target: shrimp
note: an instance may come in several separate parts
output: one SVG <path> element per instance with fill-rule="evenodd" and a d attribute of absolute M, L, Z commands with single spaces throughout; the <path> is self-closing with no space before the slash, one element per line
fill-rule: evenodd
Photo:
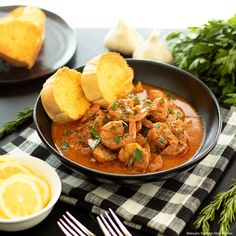
<path fill-rule="evenodd" d="M 171 156 L 178 157 L 183 155 L 188 151 L 189 147 L 189 146 L 186 142 L 182 141 L 177 142 L 179 143 L 172 143 L 164 149 L 161 153 L 163 155 L 167 156 Z"/>
<path fill-rule="evenodd" d="M 150 158 L 150 152 L 148 152 L 145 148 L 141 147 L 138 143 L 128 143 L 121 148 L 118 155 L 118 159 L 125 164 L 128 168 L 132 168 L 133 169 L 139 173 L 144 173 L 147 168 L 149 164 Z"/>
<path fill-rule="evenodd" d="M 106 111 L 101 110 L 96 113 L 96 117 L 94 121 L 94 126 L 99 129 L 101 127 L 105 125 L 109 120 L 109 119 L 108 115 Z"/>
<path fill-rule="evenodd" d="M 169 102 L 168 108 L 169 114 L 167 120 L 168 121 L 180 120 L 184 120 L 185 116 L 184 111 L 178 106 L 172 102 Z"/>
<path fill-rule="evenodd" d="M 136 121 L 136 122 L 141 120 L 147 116 L 149 112 L 149 109 L 145 107 L 144 108 L 141 104 L 140 98 L 137 95 L 133 94 L 133 96 L 126 98 L 122 98 L 117 100 L 112 104 L 108 107 L 108 113 L 112 120 L 122 120 L 126 122 L 128 122 L 129 119 L 132 119 Z"/>
<path fill-rule="evenodd" d="M 150 111 L 151 110 L 149 114 L 152 121 L 157 122 L 165 122 L 169 114 L 168 108 L 168 104 L 169 104 L 168 100 L 162 97 L 154 99 L 150 107 Z"/>
<path fill-rule="evenodd" d="M 151 90 L 148 90 L 148 98 L 152 99 L 153 100 L 157 98 L 167 98 L 167 97 L 164 92 L 158 89 L 153 90 L 155 89 Z"/>
<path fill-rule="evenodd" d="M 173 133 L 174 134 L 178 136 L 179 135 L 183 133 L 186 125 L 182 120 L 172 120 L 174 121 L 167 122 L 167 124 Z"/>
<path fill-rule="evenodd" d="M 142 125 L 150 129 L 151 127 L 152 129 L 153 125 L 152 121 L 151 121 L 146 118 L 145 117 L 142 121 Z"/>
<path fill-rule="evenodd" d="M 136 140 L 136 141 L 140 146 L 144 148 L 149 152 L 150 152 L 150 145 L 149 144 L 143 135 L 139 133 L 137 133 Z"/>
<path fill-rule="evenodd" d="M 111 121 L 106 124 L 101 128 L 100 135 L 101 142 L 108 148 L 112 150 L 117 150 L 119 149 L 126 144 L 132 142 L 134 142 L 136 138 L 136 122 L 133 120 L 129 120 L 128 131 L 127 133 L 126 130 L 124 126 L 127 124 L 122 121 Z"/>
<path fill-rule="evenodd" d="M 110 150 L 106 148 L 102 145 L 99 145 L 93 149 L 92 154 L 95 160 L 99 162 L 100 163 L 104 163 L 113 161 L 117 159 L 117 153 L 114 153 Z"/>
<path fill-rule="evenodd" d="M 142 121 L 141 120 L 137 122 L 136 123 L 136 131 L 137 133 L 141 131 L 142 127 Z"/>
<path fill-rule="evenodd" d="M 82 122 L 80 123 L 84 123 L 89 120 L 94 119 L 95 119 L 95 114 L 100 110 L 100 106 L 99 104 L 95 104 L 89 109 L 88 110 L 83 116 L 80 121 Z"/>
<path fill-rule="evenodd" d="M 150 172 L 155 172 L 159 170 L 163 165 L 163 160 L 161 156 L 162 155 L 154 154 L 156 153 L 151 153 L 151 160 L 147 170 Z"/>
<path fill-rule="evenodd" d="M 149 142 L 151 146 L 151 150 L 155 152 L 161 150 L 162 150 L 167 146 L 168 142 L 167 136 L 170 136 L 170 133 L 174 136 L 171 132 L 166 124 L 162 123 L 156 123 L 156 125 L 148 131 L 147 136 Z"/>
<path fill-rule="evenodd" d="M 162 155 L 178 157 L 183 155 L 188 151 L 189 147 L 189 137 L 185 134 L 184 133 L 179 135 L 177 141 L 176 140 L 172 140 L 170 141 L 168 146 L 161 152 Z"/>

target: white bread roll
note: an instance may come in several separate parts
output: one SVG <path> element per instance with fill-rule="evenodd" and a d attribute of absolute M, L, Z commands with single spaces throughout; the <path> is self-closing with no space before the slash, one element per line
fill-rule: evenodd
<path fill-rule="evenodd" d="M 82 73 L 81 84 L 86 97 L 90 102 L 97 103 L 104 107 L 112 103 L 116 99 L 125 95 L 132 91 L 133 87 L 132 81 L 134 76 L 133 68 L 129 67 L 126 61 L 120 54 L 112 52 L 108 53 L 102 54 L 92 59 L 86 64 Z"/>
<path fill-rule="evenodd" d="M 46 81 L 41 92 L 41 96 L 42 104 L 49 117 L 54 121 L 60 123 L 65 123 L 75 121 L 82 117 L 85 112 L 89 109 L 90 105 L 88 101 L 85 97 L 81 85 L 81 73 L 67 67 L 61 68 Z"/>

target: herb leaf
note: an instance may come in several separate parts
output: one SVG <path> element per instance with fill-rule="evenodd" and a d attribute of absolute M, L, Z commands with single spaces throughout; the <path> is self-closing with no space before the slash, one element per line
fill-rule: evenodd
<path fill-rule="evenodd" d="M 141 162 L 143 161 L 143 157 L 142 156 L 143 152 L 140 150 L 136 148 L 133 152 L 132 155 L 133 153 L 134 161 Z"/>
<path fill-rule="evenodd" d="M 0 139 L 4 137 L 6 135 L 11 133 L 16 130 L 19 126 L 23 124 L 27 121 L 32 118 L 33 114 L 33 109 L 31 106 L 24 111 L 22 111 L 17 114 L 17 118 L 14 120 L 9 121 L 2 126 L 0 128 Z"/>
<path fill-rule="evenodd" d="M 114 140 L 116 144 L 119 144 L 120 142 L 120 137 L 116 135 L 115 137 L 114 135 Z"/>
<path fill-rule="evenodd" d="M 187 32 L 175 32 L 168 35 L 167 40 L 174 56 L 176 65 L 182 69 L 187 71 L 199 78 L 209 87 L 216 96 L 221 104 L 228 106 L 236 106 L 236 51 L 236 14 L 230 19 L 225 21 L 221 20 L 212 20 L 200 27 L 190 27 Z"/>
<path fill-rule="evenodd" d="M 196 229 L 202 229 L 203 235 L 211 235 L 209 222 L 211 222 L 215 220 L 215 216 L 218 211 L 222 208 L 224 208 L 223 209 L 220 214 L 220 219 L 218 223 L 219 225 L 219 235 L 224 235 L 226 236 L 229 231 L 230 227 L 230 224 L 235 220 L 236 216 L 236 182 L 234 179 L 234 183 L 231 185 L 230 189 L 222 192 L 219 192 L 214 198 L 207 206 L 202 209 L 194 223 L 195 230 Z"/>
<path fill-rule="evenodd" d="M 68 143 L 64 140 L 63 140 L 61 144 L 62 151 L 63 150 L 68 150 L 70 148 Z"/>
<path fill-rule="evenodd" d="M 95 128 L 90 128 L 89 131 L 93 138 L 97 139 L 100 138 L 98 133 Z"/>

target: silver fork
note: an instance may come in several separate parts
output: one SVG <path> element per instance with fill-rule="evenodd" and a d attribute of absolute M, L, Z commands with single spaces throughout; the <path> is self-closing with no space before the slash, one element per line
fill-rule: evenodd
<path fill-rule="evenodd" d="M 66 236 L 94 236 L 96 235 L 89 230 L 67 211 L 66 210 L 66 215 L 63 215 L 64 220 L 60 218 L 57 222 L 58 226 L 59 226 Z"/>
<path fill-rule="evenodd" d="M 97 218 L 99 225 L 105 236 L 132 236 L 119 219 L 112 210 L 112 209 L 109 208 L 109 213 L 107 212 L 104 213 L 99 216 L 97 216 Z"/>

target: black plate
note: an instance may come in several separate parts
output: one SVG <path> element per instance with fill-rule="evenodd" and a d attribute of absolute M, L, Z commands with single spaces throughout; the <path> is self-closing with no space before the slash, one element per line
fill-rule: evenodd
<path fill-rule="evenodd" d="M 128 63 L 134 70 L 135 78 L 135 82 L 140 81 L 140 80 L 144 83 L 164 88 L 169 90 L 183 97 L 192 104 L 192 105 L 198 112 L 202 118 L 205 130 L 202 144 L 198 152 L 189 160 L 185 163 L 174 168 L 154 173 L 140 174 L 134 175 L 114 174 L 106 173 L 88 168 L 74 162 L 60 154 L 54 144 L 51 133 L 51 121 L 45 112 L 42 105 L 40 95 L 36 102 L 34 112 L 34 120 L 37 131 L 42 140 L 53 153 L 66 165 L 73 170 L 92 179 L 104 182 L 131 183 L 141 183 L 149 181 L 156 181 L 166 179 L 188 170 L 192 168 L 204 158 L 212 149 L 215 145 L 219 137 L 222 124 L 218 102 L 209 88 L 198 79 L 187 73 L 173 66 L 145 60 L 141 60 L 127 59 Z M 82 71 L 83 67 L 79 67 L 77 71 Z"/>
<path fill-rule="evenodd" d="M 34 66 L 30 69 L 22 68 L 18 68 L 10 66 L 6 63 L 0 60 L 0 84 L 18 83 L 34 79 L 53 73 L 55 70 L 64 65 L 70 60 L 75 52 L 77 46 L 77 42 L 75 34 L 65 21 L 57 15 L 49 11 L 42 9 L 46 15 L 46 29 L 45 40 L 41 50 Z M 0 17 L 2 17 L 18 6 L 5 6 L 0 8 Z"/>

